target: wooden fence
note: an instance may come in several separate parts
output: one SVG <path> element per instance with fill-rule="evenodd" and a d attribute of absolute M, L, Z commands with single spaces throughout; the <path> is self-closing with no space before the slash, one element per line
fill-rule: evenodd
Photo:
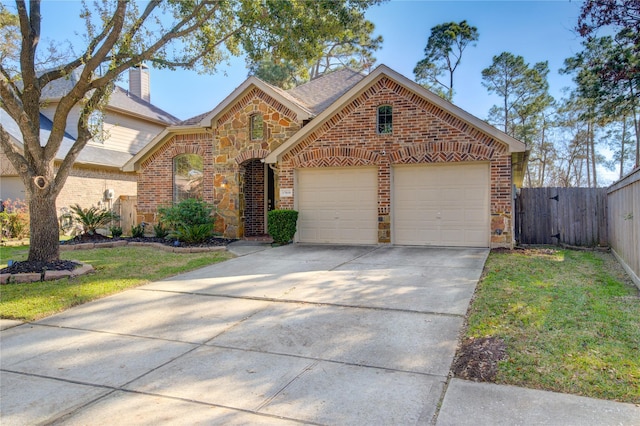
<path fill-rule="evenodd" d="M 609 187 L 607 191 L 609 210 L 608 216 L 610 245 L 614 254 L 640 289 L 640 167 L 633 172 Z"/>
<path fill-rule="evenodd" d="M 607 222 L 607 188 L 522 188 L 516 200 L 516 212 L 515 233 L 516 241 L 520 244 L 565 244 L 575 246 L 595 247 L 608 245 Z"/>

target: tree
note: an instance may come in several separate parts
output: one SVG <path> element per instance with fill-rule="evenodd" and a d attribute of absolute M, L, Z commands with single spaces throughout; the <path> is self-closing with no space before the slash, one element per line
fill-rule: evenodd
<path fill-rule="evenodd" d="M 253 75 L 271 84 L 284 89 L 289 89 L 300 84 L 328 73 L 346 67 L 359 71 L 370 68 L 375 62 L 374 53 L 381 48 L 383 41 L 382 36 L 374 36 L 375 25 L 360 15 L 354 15 L 349 25 L 323 44 L 312 58 L 307 60 L 303 58 L 295 59 L 287 59 L 279 58 L 275 55 L 267 55 L 259 61 L 248 61 L 249 75 Z"/>
<path fill-rule="evenodd" d="M 28 261 L 50 261 L 59 259 L 58 226 L 55 202 L 78 155 L 92 137 L 89 127 L 89 117 L 106 103 L 115 81 L 122 72 L 143 62 L 171 69 L 188 67 L 210 72 L 229 55 L 244 53 L 252 60 L 259 60 L 267 50 L 280 57 L 312 59 L 326 42 L 342 32 L 354 18 L 362 15 L 367 7 L 380 0 L 354 0 L 311 2 L 301 0 L 185 1 L 166 1 L 154 0 L 147 3 L 105 0 L 82 4 L 81 17 L 85 21 L 86 41 L 79 55 L 41 69 L 37 66 L 40 56 L 41 23 L 42 19 L 41 2 L 17 0 L 16 6 L 21 42 L 16 62 L 6 54 L 0 66 L 0 96 L 2 107 L 17 124 L 22 135 L 24 149 L 20 151 L 10 142 L 8 133 L 0 126 L 0 145 L 10 161 L 19 173 L 26 188 L 31 218 L 31 239 Z M 64 78 L 73 72 L 81 73 L 77 83 L 60 99 L 54 114 L 52 131 L 46 141 L 40 141 L 39 116 L 43 90 L 47 85 Z M 69 114 L 75 105 L 80 105 L 76 140 L 56 170 L 53 161 L 61 144 Z"/>
<path fill-rule="evenodd" d="M 483 85 L 487 88 L 488 92 L 497 94 L 501 99 L 501 105 L 494 105 L 489 112 L 489 121 L 496 126 L 501 126 L 506 133 L 524 142 L 531 151 L 527 172 L 527 181 L 529 186 L 534 186 L 543 182 L 545 171 L 552 153 L 552 148 L 547 139 L 547 131 L 550 127 L 549 110 L 553 105 L 554 99 L 548 94 L 549 86 L 547 80 L 549 71 L 547 62 L 540 62 L 530 66 L 525 62 L 523 57 L 514 55 L 508 52 L 504 52 L 494 57 L 492 65 L 482 71 Z"/>
<path fill-rule="evenodd" d="M 595 165 L 595 135 L 598 126 L 601 129 L 616 123 L 624 122 L 623 131 L 617 145 L 614 149 L 614 155 L 622 159 L 621 166 L 621 171 L 625 164 L 624 158 L 630 152 L 637 152 L 637 147 L 640 137 L 637 112 L 638 106 L 638 93 L 640 81 L 636 82 L 625 78 L 615 79 L 603 78 L 607 73 L 606 68 L 620 74 L 625 72 L 617 70 L 629 67 L 630 50 L 617 43 L 613 37 L 606 36 L 598 38 L 591 38 L 583 42 L 583 50 L 572 57 L 565 60 L 565 67 L 559 72 L 573 75 L 573 80 L 576 84 L 576 91 L 574 96 L 580 101 L 575 104 L 582 105 L 580 117 L 588 126 L 588 149 L 591 154 L 587 159 L 591 166 L 594 185 L 597 184 Z M 636 148 L 627 150 L 625 146 L 627 137 L 627 122 L 629 117 L 634 124 L 629 129 L 631 134 L 635 134 Z M 608 142 L 611 147 L 613 142 Z"/>
<path fill-rule="evenodd" d="M 534 119 L 535 115 L 543 111 L 553 101 L 548 92 L 547 76 L 549 71 L 547 62 L 536 63 L 533 67 L 529 67 L 522 56 L 516 56 L 508 52 L 504 52 L 499 55 L 493 57 L 493 62 L 491 66 L 482 70 L 482 84 L 487 88 L 488 92 L 497 94 L 502 100 L 502 105 L 493 107 L 489 114 L 494 124 L 502 126 L 504 132 L 527 143 L 529 126 L 528 121 Z"/>
<path fill-rule="evenodd" d="M 425 58 L 418 62 L 413 71 L 417 82 L 434 91 L 447 100 L 451 101 L 454 93 L 453 86 L 453 76 L 462 59 L 462 54 L 468 45 L 478 40 L 479 36 L 477 28 L 469 25 L 466 20 L 459 23 L 451 22 L 438 25 L 432 28 L 427 44 L 424 50 Z"/>
<path fill-rule="evenodd" d="M 259 61 L 248 64 L 249 75 L 254 76 L 274 86 L 287 90 L 296 86 L 309 79 L 306 67 L 302 67 L 296 66 L 294 62 L 289 60 L 276 60 L 268 56 Z"/>
<path fill-rule="evenodd" d="M 589 0 L 583 4 L 576 29 L 585 40 L 586 51 L 597 45 L 604 49 L 604 55 L 585 55 L 583 65 L 596 78 L 596 82 L 600 87 L 598 101 L 606 107 L 620 107 L 624 110 L 623 115 L 630 115 L 633 119 L 636 138 L 635 154 L 635 167 L 640 166 L 640 124 L 637 116 L 638 100 L 640 93 L 640 2 L 636 0 Z M 606 28 L 614 32 L 615 36 L 597 37 L 598 29 Z"/>
<path fill-rule="evenodd" d="M 0 62 L 2 63 L 15 62 L 18 56 L 20 39 L 19 34 L 19 24 L 18 17 L 7 9 L 4 5 L 0 3 Z"/>

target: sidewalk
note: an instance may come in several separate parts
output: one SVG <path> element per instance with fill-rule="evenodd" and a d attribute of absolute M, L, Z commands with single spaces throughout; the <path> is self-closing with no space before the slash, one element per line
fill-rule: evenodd
<path fill-rule="evenodd" d="M 591 426 L 617 425 L 621 426 L 640 425 L 640 406 L 565 394 L 523 388 L 512 386 L 473 382 L 454 378 L 449 384 L 436 422 L 438 426 L 490 425 L 494 426 L 533 425 L 562 425 Z"/>

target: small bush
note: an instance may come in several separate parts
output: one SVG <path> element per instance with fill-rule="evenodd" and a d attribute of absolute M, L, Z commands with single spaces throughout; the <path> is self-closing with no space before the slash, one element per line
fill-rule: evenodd
<path fill-rule="evenodd" d="M 298 216 L 298 212 L 294 210 L 272 210 L 268 212 L 268 232 L 277 244 L 287 244 L 292 240 L 296 232 L 296 224 Z"/>
<path fill-rule="evenodd" d="M 83 208 L 78 203 L 70 207 L 71 212 L 64 215 L 66 219 L 70 219 L 72 223 L 79 223 L 82 227 L 84 234 L 95 235 L 98 228 L 106 228 L 112 221 L 119 220 L 120 216 L 114 212 L 109 210 L 103 209 L 93 206 L 89 208 Z"/>
<path fill-rule="evenodd" d="M 190 243 L 199 243 L 205 241 L 212 235 L 214 224 L 214 220 L 211 215 L 214 209 L 210 204 L 198 199 L 188 199 L 170 207 L 162 207 L 158 209 L 160 217 L 160 224 L 163 228 L 168 230 L 168 236 L 181 242 Z"/>
<path fill-rule="evenodd" d="M 143 238 L 145 235 L 144 225 L 143 224 L 139 224 L 131 227 L 131 236 L 134 238 Z"/>
<path fill-rule="evenodd" d="M 164 238 L 168 236 L 169 234 L 169 230 L 164 227 L 162 223 L 158 223 L 153 226 L 154 234 L 156 238 Z"/>
<path fill-rule="evenodd" d="M 160 217 L 160 223 L 171 229 L 175 229 L 179 225 L 187 226 L 192 225 L 197 225 L 213 223 L 213 219 L 211 215 L 214 209 L 210 204 L 198 199 L 186 199 L 175 205 L 168 207 L 160 207 L 158 210 Z"/>
<path fill-rule="evenodd" d="M 196 244 L 204 242 L 212 236 L 213 224 L 209 223 L 210 224 L 190 225 L 178 225 L 176 229 L 170 233 L 170 236 L 178 240 L 178 241 L 190 244 Z"/>
<path fill-rule="evenodd" d="M 113 238 L 117 238 L 121 237 L 123 233 L 123 229 L 119 226 L 113 226 L 109 228 L 111 234 Z"/>
<path fill-rule="evenodd" d="M 4 209 L 0 214 L 0 225 L 2 232 L 2 237 L 13 239 L 18 239 L 27 237 L 29 233 L 29 227 L 30 221 L 27 203 L 20 200 L 13 200 L 8 199 L 3 202 Z"/>

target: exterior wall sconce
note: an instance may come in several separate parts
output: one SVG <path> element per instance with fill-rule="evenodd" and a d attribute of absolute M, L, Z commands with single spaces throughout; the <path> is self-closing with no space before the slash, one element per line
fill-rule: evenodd
<path fill-rule="evenodd" d="M 226 188 L 228 183 L 227 179 L 225 178 L 224 178 L 221 183 L 221 188 Z"/>

